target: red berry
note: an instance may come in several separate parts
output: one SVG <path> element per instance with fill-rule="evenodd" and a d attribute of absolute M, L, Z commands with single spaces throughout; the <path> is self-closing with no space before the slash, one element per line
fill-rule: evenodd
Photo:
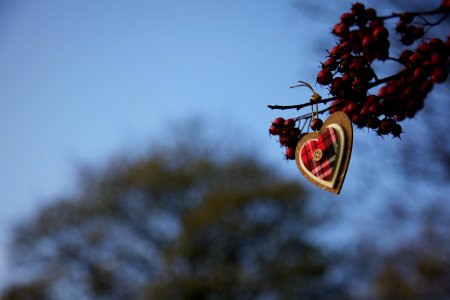
<path fill-rule="evenodd" d="M 279 129 L 278 129 L 273 125 L 271 125 L 269 129 L 269 134 L 272 135 L 278 135 L 280 133 Z"/>
<path fill-rule="evenodd" d="M 329 52 L 330 56 L 336 58 L 340 58 L 341 54 L 341 49 L 339 45 L 338 45 L 334 47 L 333 47 L 331 51 Z"/>
<path fill-rule="evenodd" d="M 422 38 L 424 35 L 424 29 L 421 27 L 414 27 L 412 31 L 412 35 L 415 40 Z"/>
<path fill-rule="evenodd" d="M 414 17 L 411 13 L 406 12 L 404 13 L 400 16 L 401 21 L 405 23 L 406 24 L 408 24 L 412 22 Z"/>
<path fill-rule="evenodd" d="M 404 45 L 408 46 L 413 44 L 414 42 L 414 38 L 413 36 L 409 34 L 405 34 L 401 39 L 401 43 Z"/>
<path fill-rule="evenodd" d="M 392 119 L 384 118 L 380 123 L 379 129 L 379 133 L 385 135 L 390 133 L 390 131 L 391 133 L 395 124 L 396 124 L 394 120 Z"/>
<path fill-rule="evenodd" d="M 330 92 L 335 95 L 339 92 L 338 91 L 342 90 L 344 83 L 343 84 L 343 79 L 341 77 L 337 77 L 333 79 L 331 83 Z"/>
<path fill-rule="evenodd" d="M 401 133 L 403 133 L 401 125 L 400 125 L 396 123 L 395 123 L 392 128 L 391 132 L 394 138 L 396 137 L 400 138 Z"/>
<path fill-rule="evenodd" d="M 276 118 L 272 123 L 276 128 L 282 128 L 284 125 L 285 121 L 286 120 L 280 117 Z"/>
<path fill-rule="evenodd" d="M 352 14 L 348 13 L 345 13 L 340 16 L 340 21 L 348 26 L 352 26 L 354 24 L 355 20 L 354 16 Z"/>
<path fill-rule="evenodd" d="M 360 90 L 363 89 L 363 83 L 360 77 L 356 77 L 353 82 L 352 85 L 352 90 L 353 88 L 356 92 L 356 90 Z"/>
<path fill-rule="evenodd" d="M 447 66 L 445 65 L 443 66 L 437 67 L 433 69 L 431 74 L 431 78 L 433 82 L 444 82 L 447 78 L 449 74 L 449 70 Z"/>
<path fill-rule="evenodd" d="M 360 71 L 361 70 L 363 66 L 361 60 L 359 59 L 354 59 L 350 65 L 349 64 L 349 69 L 354 72 L 356 73 Z"/>
<path fill-rule="evenodd" d="M 431 39 L 430 39 L 429 43 L 433 50 L 438 50 L 442 48 L 444 44 L 442 40 L 438 38 L 433 38 Z"/>
<path fill-rule="evenodd" d="M 365 12 L 365 8 L 364 4 L 360 3 L 361 2 L 357 2 L 353 4 L 351 10 L 352 10 L 352 14 L 357 15 L 361 15 Z"/>
<path fill-rule="evenodd" d="M 418 67 L 414 69 L 412 77 L 412 80 L 417 81 L 419 81 L 423 79 L 425 74 L 425 73 L 421 67 Z"/>
<path fill-rule="evenodd" d="M 291 146 L 286 148 L 286 159 L 293 160 L 295 159 L 295 147 L 294 147 Z"/>
<path fill-rule="evenodd" d="M 384 23 L 382 19 L 376 18 L 371 21 L 369 27 L 370 25 L 370 28 L 374 29 L 381 26 L 382 28 L 384 25 Z"/>
<path fill-rule="evenodd" d="M 369 48 L 373 46 L 374 42 L 374 40 L 372 36 L 370 35 L 365 36 L 362 40 L 362 47 L 367 48 Z"/>
<path fill-rule="evenodd" d="M 346 105 L 346 110 L 351 113 L 352 112 L 354 112 L 358 107 L 356 103 L 355 102 L 351 102 Z"/>
<path fill-rule="evenodd" d="M 406 117 L 410 118 L 414 118 L 415 115 L 417 111 L 415 110 L 410 110 L 406 111 Z"/>
<path fill-rule="evenodd" d="M 447 56 L 450 55 L 450 36 L 444 44 L 447 55 Z"/>
<path fill-rule="evenodd" d="M 294 119 L 287 119 L 286 121 L 285 119 L 284 126 L 286 128 L 291 129 L 295 127 L 295 123 L 296 123 Z"/>
<path fill-rule="evenodd" d="M 400 84 L 396 81 L 391 81 L 386 84 L 386 95 L 393 96 L 391 95 L 396 95 L 399 89 Z"/>
<path fill-rule="evenodd" d="M 411 86 L 404 86 L 401 92 L 401 96 L 400 97 L 404 99 L 407 98 L 408 98 L 412 95 L 413 91 Z"/>
<path fill-rule="evenodd" d="M 427 43 L 423 43 L 419 44 L 419 45 L 417 49 L 417 53 L 418 52 L 422 54 L 425 55 L 431 52 L 431 48 L 429 44 Z"/>
<path fill-rule="evenodd" d="M 353 59 L 353 55 L 350 53 L 343 53 L 341 57 L 341 62 L 346 62 L 351 63 L 352 59 Z"/>
<path fill-rule="evenodd" d="M 397 23 L 396 27 L 396 31 L 399 33 L 406 33 L 408 27 L 406 23 L 399 21 L 401 22 Z"/>
<path fill-rule="evenodd" d="M 422 67 L 425 72 L 426 72 L 430 71 L 432 64 L 430 60 L 424 60 L 422 63 Z"/>
<path fill-rule="evenodd" d="M 330 84 L 333 77 L 332 73 L 329 70 L 323 69 L 318 73 L 317 78 L 317 82 L 322 85 L 326 85 Z"/>
<path fill-rule="evenodd" d="M 411 55 L 408 60 L 412 65 L 420 65 L 420 64 L 423 60 L 423 56 L 419 53 L 416 52 L 416 53 L 411 54 Z"/>
<path fill-rule="evenodd" d="M 389 34 L 388 30 L 384 27 L 380 26 L 376 28 L 375 28 L 372 34 L 373 38 L 377 41 L 379 41 L 387 39 Z"/>
<path fill-rule="evenodd" d="M 388 87 L 385 86 L 381 87 L 378 91 L 378 96 L 382 98 L 386 96 L 388 94 L 387 92 L 387 88 Z"/>
<path fill-rule="evenodd" d="M 402 121 L 404 120 L 406 116 L 405 113 L 399 113 L 394 116 L 394 117 L 396 121 Z"/>
<path fill-rule="evenodd" d="M 372 105 L 370 104 L 378 103 L 379 101 L 379 97 L 378 97 L 374 95 L 369 95 L 367 98 L 366 103 L 367 101 L 367 105 Z"/>
<path fill-rule="evenodd" d="M 322 120 L 318 118 L 315 118 L 311 120 L 310 125 L 311 129 L 316 131 L 320 130 L 321 126 L 322 128 L 323 122 Z"/>
<path fill-rule="evenodd" d="M 406 110 L 409 111 L 417 111 L 422 108 L 421 101 L 418 100 L 413 98 L 408 101 L 406 105 Z"/>
<path fill-rule="evenodd" d="M 368 19 L 371 20 L 375 19 L 377 15 L 376 10 L 373 8 L 369 8 L 367 9 L 366 10 L 366 14 Z"/>
<path fill-rule="evenodd" d="M 301 130 L 298 128 L 292 128 L 289 134 L 289 135 L 295 142 L 296 144 L 301 133 Z"/>
<path fill-rule="evenodd" d="M 366 105 L 367 106 L 363 106 L 360 111 L 359 113 L 361 116 L 365 116 L 369 114 L 369 107 Z"/>
<path fill-rule="evenodd" d="M 355 47 L 360 43 L 360 39 L 359 32 L 361 31 L 355 30 L 353 30 L 348 34 L 347 39 L 350 43 L 353 46 L 351 47 Z"/>
<path fill-rule="evenodd" d="M 408 62 L 409 58 L 413 53 L 413 51 L 409 50 L 404 50 L 401 54 L 399 58 L 399 61 L 404 64 L 406 64 Z"/>
<path fill-rule="evenodd" d="M 380 120 L 376 117 L 369 117 L 366 122 L 366 124 L 369 128 L 374 129 L 375 129 L 379 128 L 380 122 Z"/>
<path fill-rule="evenodd" d="M 337 69 L 338 63 L 334 58 L 330 57 L 330 58 L 323 63 L 322 62 L 322 67 L 331 71 L 333 71 Z"/>
<path fill-rule="evenodd" d="M 331 103 L 330 108 L 330 113 L 335 113 L 333 112 L 340 111 L 342 109 L 343 105 L 344 105 L 342 100 L 335 100 Z"/>
<path fill-rule="evenodd" d="M 424 94 L 426 94 L 430 92 L 432 90 L 433 86 L 433 82 L 428 80 L 426 81 L 424 81 L 419 84 L 419 91 Z"/>
<path fill-rule="evenodd" d="M 364 11 L 363 13 L 360 14 L 356 20 L 356 24 L 361 28 L 363 28 L 366 24 L 368 20 L 367 16 Z"/>
<path fill-rule="evenodd" d="M 449 10 L 450 8 L 450 0 L 442 0 L 440 6 L 442 8 L 446 10 Z"/>
<path fill-rule="evenodd" d="M 352 46 L 350 42 L 346 41 L 344 42 L 343 42 L 339 45 L 341 50 L 341 52 L 346 53 L 346 52 L 350 52 L 352 50 Z"/>
<path fill-rule="evenodd" d="M 348 35 L 348 26 L 346 24 L 342 23 L 337 23 L 333 28 L 332 32 L 337 36 L 341 37 L 346 35 L 347 33 Z"/>
<path fill-rule="evenodd" d="M 439 53 L 433 53 L 431 57 L 431 62 L 433 65 L 437 65 L 443 62 L 444 60 L 444 56 Z"/>
<path fill-rule="evenodd" d="M 380 104 L 378 103 L 374 103 L 369 106 L 369 112 L 373 114 L 373 115 L 377 117 L 381 115 L 382 111 L 382 108 Z"/>
<path fill-rule="evenodd" d="M 354 114 L 356 115 L 353 115 L 351 119 L 353 123 L 357 125 L 360 129 L 361 128 L 365 126 L 366 119 L 359 115 Z"/>
<path fill-rule="evenodd" d="M 279 141 L 282 147 L 283 146 L 287 146 L 288 142 L 289 142 L 289 138 L 288 137 L 284 135 L 280 135 Z"/>

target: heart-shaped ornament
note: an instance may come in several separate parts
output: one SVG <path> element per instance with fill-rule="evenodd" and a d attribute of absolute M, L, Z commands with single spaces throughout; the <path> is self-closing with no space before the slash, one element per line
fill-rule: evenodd
<path fill-rule="evenodd" d="M 352 124 L 348 117 L 344 112 L 339 111 L 330 115 L 323 124 L 320 131 L 307 134 L 301 138 L 296 147 L 296 151 L 295 156 L 297 165 L 301 173 L 311 182 L 321 188 L 332 193 L 339 194 L 344 181 L 351 155 L 353 135 Z"/>

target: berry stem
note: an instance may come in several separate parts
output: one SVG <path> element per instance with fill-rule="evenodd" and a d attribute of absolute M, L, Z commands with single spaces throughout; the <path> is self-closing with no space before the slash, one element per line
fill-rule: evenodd
<path fill-rule="evenodd" d="M 379 79 L 376 73 L 372 67 L 371 64 L 367 63 L 365 64 L 366 66 L 372 74 L 375 80 L 375 82 L 379 81 Z"/>
<path fill-rule="evenodd" d="M 369 84 L 368 89 L 372 88 L 383 83 L 385 83 L 398 78 L 402 76 L 405 71 L 401 71 L 401 72 L 395 74 L 381 79 L 375 81 Z"/>
<path fill-rule="evenodd" d="M 301 132 L 303 132 L 305 128 L 305 126 L 306 126 L 308 122 L 308 118 L 306 118 L 304 123 L 301 129 Z M 301 120 L 300 118 L 299 120 Z"/>

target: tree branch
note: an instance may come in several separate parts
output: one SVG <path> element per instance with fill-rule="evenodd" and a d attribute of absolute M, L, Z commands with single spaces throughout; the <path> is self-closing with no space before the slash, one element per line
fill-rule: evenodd
<path fill-rule="evenodd" d="M 402 71 L 393 75 L 383 78 L 379 80 L 377 80 L 373 82 L 368 85 L 368 89 L 372 88 L 383 83 L 388 82 L 395 79 L 399 78 L 406 70 L 405 70 L 403 71 Z"/>
<path fill-rule="evenodd" d="M 446 16 L 449 14 L 440 8 L 425 12 L 410 12 L 411 15 L 414 16 L 433 15 L 442 13 L 446 15 Z M 387 16 L 383 16 L 377 17 L 382 20 L 384 20 L 399 17 L 402 15 L 399 13 L 392 13 L 391 15 Z"/>
<path fill-rule="evenodd" d="M 424 25 L 429 26 L 434 26 L 438 25 L 442 22 L 447 18 L 449 14 L 447 13 L 445 13 L 441 18 L 434 22 L 430 22 L 425 18 L 422 16 L 418 16 L 425 22 Z"/>
<path fill-rule="evenodd" d="M 268 105 L 267 107 L 273 110 L 274 109 L 284 110 L 289 109 L 294 109 L 299 110 L 305 107 L 313 105 L 317 103 L 322 104 L 324 104 L 328 102 L 336 99 L 336 97 L 329 97 L 331 98 L 327 98 L 316 101 L 311 101 L 303 104 L 297 105 L 284 106 L 278 105 Z"/>
<path fill-rule="evenodd" d="M 337 103 L 321 110 L 317 112 L 319 113 L 317 114 L 322 114 L 332 109 L 333 108 L 337 107 L 342 106 L 343 101 L 341 101 Z M 308 113 L 300 116 L 294 119 L 298 120 L 307 119 L 312 117 L 312 113 Z"/>

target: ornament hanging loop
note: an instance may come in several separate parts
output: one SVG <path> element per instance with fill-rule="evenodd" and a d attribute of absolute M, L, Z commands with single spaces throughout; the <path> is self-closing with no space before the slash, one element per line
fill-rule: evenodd
<path fill-rule="evenodd" d="M 315 92 L 311 85 L 309 83 L 302 81 L 297 81 L 301 84 L 294 86 L 289 87 L 292 88 L 301 87 L 303 86 L 308 87 L 313 93 L 310 98 L 310 102 L 312 103 L 311 107 L 312 111 L 311 116 L 312 119 L 317 118 L 318 118 L 319 113 L 318 102 L 323 98 L 316 92 Z M 314 112 L 314 102 L 316 105 L 316 112 Z"/>

